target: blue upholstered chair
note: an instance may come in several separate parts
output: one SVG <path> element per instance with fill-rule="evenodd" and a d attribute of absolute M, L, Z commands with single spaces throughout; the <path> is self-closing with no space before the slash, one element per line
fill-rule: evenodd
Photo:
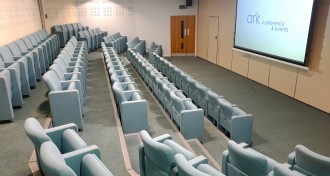
<path fill-rule="evenodd" d="M 175 84 L 180 90 L 182 87 L 182 80 L 181 73 L 184 72 L 180 69 L 176 67 L 174 68 L 175 80 Z"/>
<path fill-rule="evenodd" d="M 207 92 L 209 89 L 204 85 L 200 83 L 198 83 L 196 84 L 197 92 L 197 100 L 196 104 L 204 110 L 204 115 L 207 116 L 207 111 L 208 97 Z"/>
<path fill-rule="evenodd" d="M 36 87 L 37 83 L 36 82 L 36 78 L 34 68 L 33 60 L 26 57 L 20 57 L 13 56 L 13 55 L 10 50 L 7 46 L 4 46 L 0 48 L 0 55 L 4 63 L 9 65 L 13 63 L 19 63 L 21 72 L 25 72 L 28 76 L 29 84 L 31 87 Z"/>
<path fill-rule="evenodd" d="M 94 50 L 98 48 L 97 41 L 97 36 L 96 36 L 92 34 L 87 30 L 83 30 L 85 31 L 81 31 L 85 33 L 85 36 L 90 37 L 91 37 L 91 41 L 93 44 L 93 48 Z"/>
<path fill-rule="evenodd" d="M 198 98 L 197 97 L 197 89 L 196 84 L 200 83 L 199 82 L 193 78 L 192 77 L 188 77 L 187 79 L 189 86 L 189 92 L 188 97 L 191 98 L 194 103 L 197 103 Z"/>
<path fill-rule="evenodd" d="M 40 158 L 40 150 L 41 144 L 48 141 L 52 141 L 58 149 L 60 153 L 64 154 L 73 151 L 87 147 L 87 145 L 81 138 L 77 133 L 78 129 L 76 125 L 72 123 L 59 126 L 47 129 L 44 130 L 38 121 L 34 118 L 29 118 L 25 120 L 24 127 L 26 134 L 34 146 L 38 161 Z"/>
<path fill-rule="evenodd" d="M 207 92 L 208 98 L 208 100 L 207 109 L 208 107 L 207 114 L 208 112 L 207 117 L 215 124 L 220 124 L 219 120 L 218 120 L 220 117 L 220 106 L 218 102 L 218 98 L 224 98 L 213 91 L 212 90 L 208 90 Z"/>
<path fill-rule="evenodd" d="M 45 64 L 44 55 L 40 54 L 38 50 L 33 48 L 32 50 L 29 50 L 27 46 L 24 42 L 23 40 L 17 40 L 16 43 L 22 53 L 22 54 L 31 53 L 33 56 L 33 58 L 38 58 L 38 62 L 40 67 L 40 71 L 43 75 L 46 71 L 46 67 L 47 68 Z M 35 61 L 34 63 L 36 63 Z"/>
<path fill-rule="evenodd" d="M 58 25 L 61 27 L 62 31 L 66 31 L 68 35 L 68 37 L 67 42 L 74 34 L 74 33 L 73 29 L 69 29 L 65 24 L 61 25 Z"/>
<path fill-rule="evenodd" d="M 0 121 L 11 121 L 14 117 L 14 113 L 12 107 L 12 96 L 11 79 L 10 72 L 7 70 L 2 70 L 4 71 L 0 71 L 0 112 L 1 116 L 0 117 Z"/>
<path fill-rule="evenodd" d="M 49 55 L 49 57 L 48 58 L 50 62 L 56 57 L 55 50 L 55 48 L 53 44 L 52 46 L 52 42 L 51 40 L 47 40 L 43 41 L 39 36 L 37 33 L 32 33 L 29 37 L 32 41 L 35 44 L 40 45 L 44 45 L 42 46 L 46 47 L 47 51 Z"/>
<path fill-rule="evenodd" d="M 126 134 L 129 133 L 134 133 L 138 132 L 142 130 L 148 130 L 147 109 L 147 104 L 146 100 L 143 100 L 138 92 L 138 90 L 124 91 L 123 91 L 119 82 L 114 82 L 112 86 L 112 88 L 114 92 L 118 106 L 124 133 Z"/>
<path fill-rule="evenodd" d="M 43 75 L 43 79 L 47 86 L 49 90 L 49 94 L 48 95 L 50 106 L 52 116 L 53 126 L 57 126 L 69 123 L 75 123 L 79 129 L 83 130 L 83 117 L 82 119 L 83 111 L 83 103 L 82 105 L 83 100 L 82 89 L 81 91 L 80 82 L 79 84 L 75 81 L 60 81 L 58 77 L 54 71 L 48 71 Z"/>
<path fill-rule="evenodd" d="M 163 83 L 164 98 L 165 102 L 164 100 L 164 108 L 165 106 L 164 110 L 168 112 L 171 117 L 172 115 L 172 99 L 170 93 L 173 91 L 180 91 L 182 90 L 178 90 L 175 86 L 174 83 L 165 83 L 164 85 Z M 182 94 L 183 97 L 181 98 L 187 98 Z"/>
<path fill-rule="evenodd" d="M 218 120 L 217 120 L 219 126 L 217 127 L 220 128 L 220 127 L 224 128 L 225 133 L 230 133 L 230 139 L 238 143 L 244 142 L 250 145 L 252 144 L 252 136 L 253 116 L 250 114 L 248 114 L 243 111 L 235 105 L 229 102 L 223 98 L 218 98 L 218 102 L 220 106 L 220 115 Z"/>
<path fill-rule="evenodd" d="M 83 25 L 79 22 L 77 23 L 76 23 L 80 29 L 84 30 L 88 30 L 90 28 L 87 26 L 81 26 Z"/>
<path fill-rule="evenodd" d="M 203 156 L 199 156 L 189 161 L 181 154 L 176 154 L 175 156 L 175 160 L 177 164 L 178 176 L 226 176 L 211 166 L 206 163 L 208 163 L 207 159 Z"/>
<path fill-rule="evenodd" d="M 233 141 L 228 141 L 228 150 L 224 151 L 222 155 L 222 173 L 228 176 L 246 175 L 257 176 L 266 176 L 271 173 L 277 163 L 276 161 L 250 148 L 249 148 L 247 144 L 243 143 L 238 144 Z"/>
<path fill-rule="evenodd" d="M 186 96 L 190 95 L 189 94 L 189 87 L 188 78 L 191 77 L 187 74 L 183 72 L 181 72 L 181 89 Z"/>
<path fill-rule="evenodd" d="M 49 58 L 50 57 L 52 56 L 49 54 L 45 45 L 38 45 L 32 42 L 28 36 L 22 38 L 23 41 L 26 45 L 29 51 L 37 50 L 39 56 L 42 56 L 44 64 L 44 66 L 45 66 L 47 70 L 49 66 L 50 65 Z"/>
<path fill-rule="evenodd" d="M 170 91 L 170 95 L 172 102 L 172 117 L 180 129 L 180 131 L 185 138 L 186 139 L 193 139 L 197 138 L 199 141 L 203 142 L 204 138 L 204 114 L 203 110 L 196 107 L 192 102 L 190 98 L 182 98 L 183 95 L 182 92 L 174 91 Z"/>
<path fill-rule="evenodd" d="M 27 36 L 33 45 L 34 48 L 42 48 L 43 52 L 48 54 L 47 55 L 46 59 L 47 58 L 48 60 L 49 65 L 55 56 L 52 54 L 51 50 L 52 50 L 51 46 L 49 42 L 41 42 L 41 41 L 36 39 L 33 35 L 28 35 L 30 36 Z"/>
<path fill-rule="evenodd" d="M 172 139 L 170 135 L 166 134 L 155 138 L 151 138 L 147 131 L 142 130 L 140 134 L 142 141 L 142 143 L 139 148 L 139 152 L 140 174 L 142 176 L 167 175 L 177 175 L 176 163 L 174 156 L 179 153 L 183 155 L 187 160 L 191 160 L 195 158 L 195 155 L 181 146 L 175 142 L 170 139 Z"/>
<path fill-rule="evenodd" d="M 171 82 L 169 82 L 167 77 L 162 78 L 160 77 L 156 77 L 157 88 L 157 92 L 156 95 L 161 104 L 165 109 L 165 91 L 163 87 L 163 84 L 167 84 Z"/>
<path fill-rule="evenodd" d="M 9 71 L 10 77 L 10 79 L 8 80 L 7 72 L 6 74 L 4 71 L 3 76 L 4 76 L 6 81 L 10 81 L 9 84 L 12 86 L 8 86 L 11 88 L 11 94 L 10 99 L 13 107 L 14 106 L 20 107 L 24 104 L 23 103 L 22 95 L 28 95 L 30 94 L 30 90 L 29 86 L 22 88 L 23 86 L 24 81 L 23 80 L 27 81 L 27 75 L 24 76 L 26 76 L 24 80 L 23 73 L 21 74 L 19 65 L 18 63 L 14 63 L 6 67 L 5 63 L 3 62 L 1 58 L 0 59 L 0 72 L 5 70 Z M 22 89 L 28 89 L 26 90 L 22 91 L 24 90 Z"/>
<path fill-rule="evenodd" d="M 290 164 L 289 166 L 286 162 L 285 164 L 278 164 L 274 167 L 273 172 L 268 175 L 273 176 L 304 176 L 306 175 L 301 173 L 290 169 Z"/>
<path fill-rule="evenodd" d="M 45 142 L 41 145 L 40 152 L 40 164 L 43 171 L 45 175 L 60 176 L 94 176 L 98 175 L 107 176 L 112 176 L 112 174 L 100 160 L 100 152 L 98 147 L 94 145 L 89 147 L 78 150 L 65 154 L 61 154 L 56 147 L 53 142 L 47 141 L 49 142 Z"/>
<path fill-rule="evenodd" d="M 86 35 L 84 31 L 81 31 L 77 34 L 79 34 L 78 37 L 79 40 L 84 41 L 87 43 L 89 50 L 90 52 L 90 50 L 94 50 L 94 44 L 92 40 L 92 37 Z"/>
<path fill-rule="evenodd" d="M 63 31 L 63 30 L 60 25 L 57 25 L 53 26 L 53 32 L 51 33 L 56 34 L 59 36 L 60 42 L 60 46 L 63 47 L 64 47 L 66 43 L 69 39 L 69 35 L 68 31 Z"/>
<path fill-rule="evenodd" d="M 297 145 L 295 148 L 294 152 L 290 153 L 288 157 L 288 164 L 290 165 L 290 169 L 296 171 L 297 171 L 305 175 L 307 175 L 328 176 L 330 172 L 330 157 L 327 157 L 314 152 L 302 145 Z"/>

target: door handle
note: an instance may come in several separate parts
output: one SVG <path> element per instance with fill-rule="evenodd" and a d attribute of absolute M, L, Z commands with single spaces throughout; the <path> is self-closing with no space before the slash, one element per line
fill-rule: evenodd
<path fill-rule="evenodd" d="M 184 34 L 186 37 L 187 33 L 187 29 L 184 29 Z"/>
<path fill-rule="evenodd" d="M 189 37 L 190 33 L 190 29 L 187 30 L 187 34 Z"/>

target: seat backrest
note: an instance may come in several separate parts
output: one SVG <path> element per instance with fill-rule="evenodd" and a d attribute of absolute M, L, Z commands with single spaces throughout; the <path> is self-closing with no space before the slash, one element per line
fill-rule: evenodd
<path fill-rule="evenodd" d="M 28 48 L 26 44 L 25 44 L 23 40 L 19 39 L 21 40 L 17 40 L 16 43 L 18 47 L 19 47 L 22 52 L 28 52 Z"/>
<path fill-rule="evenodd" d="M 123 90 L 119 82 L 115 81 L 117 82 L 114 82 L 112 88 L 116 96 L 117 100 L 119 103 L 127 101 L 127 100 L 123 92 Z"/>
<path fill-rule="evenodd" d="M 43 171 L 45 175 L 54 176 L 76 176 L 76 175 L 72 169 L 67 165 L 60 152 L 53 142 L 49 141 L 42 144 L 41 143 L 40 152 L 40 163 L 42 170 Z"/>
<path fill-rule="evenodd" d="M 84 30 L 83 32 L 85 33 L 85 36 L 92 36 L 89 32 L 88 30 Z"/>
<path fill-rule="evenodd" d="M 58 32 L 63 31 L 61 27 L 62 26 L 56 25 L 53 27 L 55 32 Z"/>
<path fill-rule="evenodd" d="M 37 46 L 38 44 L 38 42 L 37 41 L 33 35 L 29 35 L 28 37 L 32 43 L 33 45 Z"/>
<path fill-rule="evenodd" d="M 330 157 L 327 157 L 314 152 L 302 145 L 297 145 L 295 148 L 295 163 L 293 167 L 293 169 L 303 173 L 304 174 L 309 175 L 313 174 L 314 175 L 321 176 L 325 176 L 330 174 Z"/>
<path fill-rule="evenodd" d="M 10 50 L 7 46 L 2 46 L 0 49 L 0 54 L 4 62 L 9 61 L 14 61 L 13 55 L 12 54 Z"/>
<path fill-rule="evenodd" d="M 204 85 L 200 83 L 197 83 L 196 86 L 198 93 L 199 96 L 203 98 L 207 98 L 207 94 L 208 88 Z"/>
<path fill-rule="evenodd" d="M 181 98 L 176 95 L 174 91 L 171 91 L 170 94 L 170 96 L 172 100 L 173 106 L 178 113 L 179 113 L 183 110 L 185 110 L 185 106 L 184 103 Z"/>
<path fill-rule="evenodd" d="M 93 176 L 91 175 L 100 176 L 112 176 L 112 174 L 107 168 L 100 160 L 95 154 L 86 154 L 86 155 L 82 157 L 81 164 L 81 176 Z"/>
<path fill-rule="evenodd" d="M 50 70 L 48 71 L 43 75 L 43 79 L 47 86 L 50 92 L 51 91 L 58 91 L 62 90 L 62 86 L 61 85 L 60 80 L 54 71 Z"/>
<path fill-rule="evenodd" d="M 106 37 L 103 37 L 103 42 L 108 43 L 110 43 L 109 37 L 108 36 L 104 36 Z"/>
<path fill-rule="evenodd" d="M 63 31 L 68 30 L 68 27 L 65 25 L 60 25 Z"/>
<path fill-rule="evenodd" d="M 20 50 L 20 49 L 16 43 L 17 42 L 12 42 L 8 44 L 7 45 L 7 46 L 10 50 L 13 56 L 22 56 L 22 54 Z"/>
<path fill-rule="evenodd" d="M 29 37 L 25 36 L 27 37 L 23 37 L 22 39 L 23 41 L 29 49 L 33 49 L 33 47 L 34 49 L 33 44 Z"/>
<path fill-rule="evenodd" d="M 218 101 L 219 95 L 213 91 L 212 90 L 208 90 L 207 92 L 208 98 L 208 103 L 212 105 L 214 107 L 218 106 Z"/>
<path fill-rule="evenodd" d="M 263 176 L 267 175 L 268 171 L 268 166 L 267 159 L 259 153 L 250 151 L 243 148 L 233 141 L 229 141 L 228 143 L 229 159 L 229 163 L 224 163 L 222 164 L 227 164 L 228 171 L 228 175 L 237 174 L 237 170 L 247 175 L 259 176 Z"/>
<path fill-rule="evenodd" d="M 189 89 L 194 90 L 192 91 L 196 91 L 196 84 L 198 83 L 197 80 L 193 79 L 195 78 L 190 77 L 188 78 L 187 79 L 187 80 L 189 84 Z"/>
<path fill-rule="evenodd" d="M 78 29 L 79 28 L 77 24 L 75 23 L 70 24 L 74 27 L 72 28 Z"/>
<path fill-rule="evenodd" d="M 40 37 L 37 33 L 32 33 L 31 35 L 39 42 L 41 42 L 42 39 Z"/>
<path fill-rule="evenodd" d="M 145 157 L 143 158 L 143 162 L 152 164 L 154 166 L 145 166 L 148 167 L 153 167 L 159 169 L 159 172 L 164 172 L 165 174 L 169 174 L 176 164 L 175 165 L 174 153 L 171 148 L 166 145 L 159 142 L 157 142 L 151 138 L 147 131 L 142 130 L 140 133 L 143 145 L 143 150 L 145 154 Z"/>
<path fill-rule="evenodd" d="M 50 70 L 54 71 L 60 80 L 63 81 L 65 80 L 64 73 L 60 65 L 56 63 L 55 63 L 51 65 L 49 69 Z"/>
<path fill-rule="evenodd" d="M 26 134 L 32 143 L 33 143 L 37 153 L 38 156 L 39 154 L 41 144 L 47 141 L 51 141 L 51 140 L 42 127 L 38 121 L 34 118 L 29 118 L 25 120 L 24 127 Z"/>
<path fill-rule="evenodd" d="M 225 117 L 229 119 L 231 119 L 231 118 L 233 115 L 233 105 L 229 102 L 223 98 L 219 98 L 218 101 L 220 108 L 220 114 Z"/>
<path fill-rule="evenodd" d="M 209 176 L 211 175 L 202 172 L 198 170 L 189 163 L 185 157 L 181 154 L 176 154 L 175 156 L 175 160 L 177 164 L 178 174 L 180 176 Z"/>
<path fill-rule="evenodd" d="M 79 33 L 79 37 L 81 37 L 85 38 L 86 36 L 84 31 L 80 31 Z"/>

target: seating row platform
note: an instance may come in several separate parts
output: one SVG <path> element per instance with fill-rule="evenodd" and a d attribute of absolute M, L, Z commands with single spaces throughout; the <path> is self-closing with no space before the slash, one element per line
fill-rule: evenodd
<path fill-rule="evenodd" d="M 168 79 L 143 57 L 138 53 L 129 48 L 128 51 L 128 59 L 132 64 L 146 84 L 155 95 L 164 109 L 175 123 L 180 130 L 185 139 L 192 139 L 196 138 L 203 143 L 204 135 L 204 120 L 203 109 L 196 107 L 191 100 L 185 96 L 181 90 L 180 90 L 172 83 Z"/>
<path fill-rule="evenodd" d="M 73 123 L 66 124 L 44 130 L 36 118 L 29 118 L 25 120 L 24 127 L 26 134 L 34 146 L 40 173 L 47 176 L 53 175 L 78 176 L 89 176 L 93 175 L 112 176 L 112 174 L 102 162 L 100 149 L 96 145 L 88 146 L 82 138 L 78 134 L 78 127 Z"/>
<path fill-rule="evenodd" d="M 222 96 L 217 94 L 195 79 L 187 74 L 167 60 L 153 52 L 155 58 L 154 67 L 167 77 L 169 81 L 174 83 L 173 87 L 177 87 L 177 88 L 182 90 L 184 95 L 192 99 L 192 100 L 196 105 L 204 110 L 204 115 L 210 119 L 215 125 L 233 140 L 239 143 L 244 142 L 250 145 L 252 144 L 252 136 L 253 116 L 245 112 L 236 105 L 231 103 Z"/>
<path fill-rule="evenodd" d="M 118 52 L 116 53 L 120 53 L 127 49 L 126 42 L 127 44 L 127 36 L 120 36 L 122 35 L 118 32 L 110 36 L 107 36 L 103 37 L 103 41 L 107 47 L 112 47 Z"/>
<path fill-rule="evenodd" d="M 135 52 L 140 54 L 143 55 L 146 53 L 146 44 L 145 40 L 140 40 L 139 37 L 134 37 L 136 38 L 132 38 L 134 39 L 128 42 L 127 42 L 126 46 L 127 44 L 127 48 L 129 48 Z"/>
<path fill-rule="evenodd" d="M 149 53 L 149 62 L 154 65 L 155 55 L 156 54 L 162 57 L 163 52 L 162 47 L 161 45 L 156 45 L 155 42 L 151 42 L 151 44 L 149 48 L 148 47 Z"/>
<path fill-rule="evenodd" d="M 85 30 L 89 30 L 89 27 L 87 26 L 82 26 L 82 25 L 79 21 L 78 23 L 74 23 L 58 25 L 54 25 L 52 29 L 52 33 L 58 35 L 60 40 L 60 46 L 63 48 L 68 41 L 72 36 L 76 36 L 74 37 L 78 38 L 78 33 L 81 31 Z"/>
<path fill-rule="evenodd" d="M 148 109 L 147 101 L 142 98 L 140 94 L 138 89 L 133 85 L 135 84 L 128 72 L 121 61 L 117 53 L 113 47 L 108 47 L 102 42 L 102 47 L 104 55 L 105 61 L 108 71 L 116 104 L 118 109 L 117 110 L 120 117 L 123 130 L 124 134 L 140 132 L 142 130 L 148 130 Z"/>
<path fill-rule="evenodd" d="M 49 90 L 48 95 L 52 119 L 53 125 L 57 126 L 69 123 L 75 123 L 78 127 L 79 130 L 83 130 L 84 98 L 86 94 L 86 88 L 87 72 L 88 60 L 87 56 L 88 52 L 87 43 L 83 41 L 79 41 L 73 36 L 66 45 L 54 61 L 49 71 L 48 71 L 43 75 L 43 79 L 47 86 Z"/>
<path fill-rule="evenodd" d="M 60 51 L 59 39 L 57 35 L 49 35 L 46 30 L 40 30 L 36 32 L 10 43 L 4 46 L 0 47 L 0 92 L 0 121 L 10 121 L 14 118 L 13 107 L 23 107 L 23 96 L 29 96 L 31 92 L 30 88 L 36 88 L 38 79 L 39 81 L 56 56 Z"/>

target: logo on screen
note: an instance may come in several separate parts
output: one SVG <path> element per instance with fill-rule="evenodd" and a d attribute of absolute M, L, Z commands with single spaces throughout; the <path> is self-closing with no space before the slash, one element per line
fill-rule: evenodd
<path fill-rule="evenodd" d="M 259 17 L 260 19 L 261 15 L 259 15 L 258 11 L 257 13 L 253 15 L 251 14 L 250 13 L 247 17 L 247 22 L 250 24 L 260 24 Z"/>

